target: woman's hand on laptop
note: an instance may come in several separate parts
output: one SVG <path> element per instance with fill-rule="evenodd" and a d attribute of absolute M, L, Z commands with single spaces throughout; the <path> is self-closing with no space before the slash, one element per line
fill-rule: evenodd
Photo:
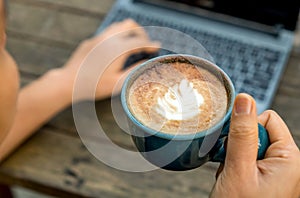
<path fill-rule="evenodd" d="M 81 69 L 86 71 L 82 73 L 87 82 L 92 78 L 93 74 L 103 74 L 100 79 L 96 91 L 96 99 L 102 99 L 108 97 L 110 97 L 113 91 L 119 92 L 125 78 L 129 72 L 131 70 L 137 65 L 146 60 L 136 63 L 125 69 L 122 68 L 128 58 L 133 54 L 143 52 L 150 53 L 154 53 L 159 50 L 160 44 L 150 40 L 145 30 L 133 20 L 128 19 L 121 22 L 115 23 L 110 26 L 97 36 L 86 40 L 81 43 L 63 68 L 59 69 L 63 74 L 65 80 L 69 85 L 70 96 L 72 94 L 73 86 L 76 81 L 77 72 Z M 83 93 L 77 100 L 92 99 Z M 97 76 L 99 79 L 100 75 Z"/>

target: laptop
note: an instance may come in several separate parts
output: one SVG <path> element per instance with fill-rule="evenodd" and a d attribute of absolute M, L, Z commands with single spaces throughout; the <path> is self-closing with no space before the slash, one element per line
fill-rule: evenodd
<path fill-rule="evenodd" d="M 259 114 L 270 107 L 275 94 L 282 74 L 289 57 L 293 43 L 293 39 L 299 14 L 300 0 L 287 0 L 283 1 L 275 0 L 246 0 L 242 1 L 238 0 L 117 0 L 98 29 L 96 33 L 99 33 L 113 22 L 120 21 L 130 17 L 143 26 L 155 26 L 166 27 L 178 30 L 189 35 L 201 43 L 213 58 L 215 63 L 220 67 L 229 75 L 233 82 L 237 92 L 242 92 L 250 94 L 256 99 Z M 164 45 L 169 45 L 173 42 L 172 46 L 178 46 L 181 50 L 185 48 L 184 54 L 199 55 L 189 47 L 190 43 L 182 42 L 180 37 L 176 38 L 158 31 L 148 32 L 151 39 L 158 40 Z M 138 61 L 136 59 L 167 54 L 172 52 L 165 50 L 160 50 L 158 54 L 152 55 L 139 54 L 132 57 L 129 61 Z"/>

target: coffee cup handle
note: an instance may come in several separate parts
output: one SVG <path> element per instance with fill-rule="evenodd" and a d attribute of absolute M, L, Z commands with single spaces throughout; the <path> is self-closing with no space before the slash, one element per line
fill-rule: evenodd
<path fill-rule="evenodd" d="M 221 132 L 221 134 L 217 143 L 214 150 L 214 154 L 212 156 L 211 161 L 215 162 L 219 162 L 224 163 L 225 161 L 226 152 L 225 145 L 225 138 L 228 136 L 229 132 L 230 124 L 230 120 L 225 123 Z M 258 141 L 258 152 L 257 159 L 260 160 L 264 158 L 265 154 L 266 151 L 270 144 L 269 136 L 267 130 L 260 124 L 258 124 L 258 136 L 259 134 Z"/>

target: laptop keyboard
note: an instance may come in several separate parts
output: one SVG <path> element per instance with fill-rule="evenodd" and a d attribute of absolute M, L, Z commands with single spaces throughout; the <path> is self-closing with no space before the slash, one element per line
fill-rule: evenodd
<path fill-rule="evenodd" d="M 275 66 L 280 66 L 278 63 L 281 57 L 281 53 L 272 49 L 259 47 L 250 44 L 220 36 L 216 34 L 212 34 L 205 31 L 183 25 L 179 25 L 171 22 L 159 20 L 151 17 L 121 9 L 117 14 L 112 17 L 110 23 L 117 21 L 120 21 L 126 18 L 132 18 L 140 24 L 144 26 L 161 26 L 179 30 L 184 33 L 189 35 L 200 42 L 214 59 L 215 63 L 223 69 L 229 76 L 233 82 L 237 92 L 245 92 L 253 96 L 257 100 L 264 101 L 266 91 L 268 88 L 272 77 L 277 67 Z M 193 48 L 191 48 L 190 44 L 180 42 L 180 38 L 174 38 L 170 35 L 165 35 L 161 32 L 154 31 L 149 33 L 151 39 L 158 40 L 164 44 L 168 45 L 172 45 L 172 49 L 177 46 L 180 51 L 183 51 L 187 54 L 197 55 Z M 163 55 L 173 53 L 162 49 L 157 55 Z"/>

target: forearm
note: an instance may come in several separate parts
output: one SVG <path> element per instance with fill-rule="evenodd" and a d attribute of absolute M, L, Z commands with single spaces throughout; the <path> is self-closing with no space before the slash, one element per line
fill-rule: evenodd
<path fill-rule="evenodd" d="M 71 104 L 71 95 L 72 87 L 66 87 L 70 86 L 64 83 L 63 76 L 56 70 L 47 73 L 43 76 L 22 89 L 19 95 L 17 111 L 14 123 L 9 133 L 0 146 L 0 162 L 24 141 L 34 133 L 39 128 L 60 111 Z"/>

